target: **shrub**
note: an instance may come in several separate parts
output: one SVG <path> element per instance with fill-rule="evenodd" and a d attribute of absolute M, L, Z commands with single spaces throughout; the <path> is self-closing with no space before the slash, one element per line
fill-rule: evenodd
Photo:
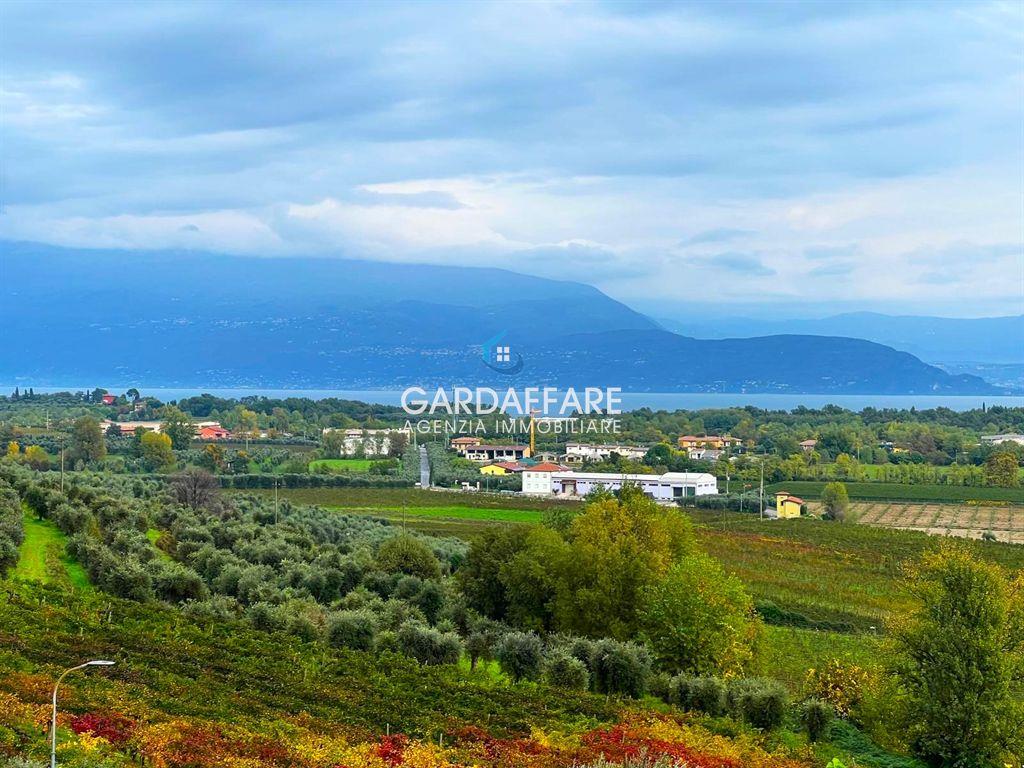
<path fill-rule="evenodd" d="M 667 672 L 660 672 L 650 676 L 648 681 L 647 690 L 649 694 L 667 703 L 671 703 L 671 690 L 672 678 Z"/>
<path fill-rule="evenodd" d="M 800 718 L 811 742 L 816 742 L 825 734 L 834 716 L 833 708 L 827 703 L 819 699 L 808 699 L 802 706 L 800 710 Z"/>
<path fill-rule="evenodd" d="M 265 602 L 257 602 L 251 606 L 247 612 L 247 616 L 254 627 L 264 631 L 272 631 L 283 630 L 287 625 L 287 617 L 279 606 Z"/>
<path fill-rule="evenodd" d="M 689 684 L 687 704 L 689 708 L 713 716 L 723 716 L 726 711 L 726 689 L 724 683 L 716 677 L 698 677 L 692 679 Z"/>
<path fill-rule="evenodd" d="M 867 672 L 859 666 L 832 659 L 819 668 L 809 670 L 804 685 L 804 691 L 809 697 L 821 700 L 829 704 L 838 716 L 845 718 L 854 718 L 869 688 L 871 680 Z"/>
<path fill-rule="evenodd" d="M 726 695 L 728 708 L 735 717 L 742 719 L 755 727 L 768 730 L 778 727 L 783 721 L 787 703 L 787 695 L 785 689 L 777 681 L 753 678 L 735 680 L 729 687 Z"/>
<path fill-rule="evenodd" d="M 367 651 L 373 649 L 377 626 L 376 617 L 368 611 L 353 610 L 338 612 L 330 616 L 327 623 L 327 637 L 330 644 L 336 647 L 346 648 L 354 650 Z"/>
<path fill-rule="evenodd" d="M 407 622 L 398 630 L 397 639 L 401 652 L 414 658 L 422 664 L 427 665 L 454 664 L 458 662 L 462 652 L 462 642 L 455 633 L 444 633 L 413 622 Z"/>
<path fill-rule="evenodd" d="M 545 676 L 549 684 L 571 690 L 586 690 L 589 686 L 589 673 L 587 667 L 579 660 L 567 654 L 561 652 L 552 655 L 547 661 L 545 667 Z"/>
<path fill-rule="evenodd" d="M 473 632 L 465 640 L 466 651 L 470 658 L 471 669 L 475 669 L 477 662 L 481 660 L 487 660 L 491 658 L 491 654 L 493 639 L 489 633 L 483 632 Z"/>
<path fill-rule="evenodd" d="M 637 698 L 643 695 L 649 670 L 638 648 L 630 644 L 605 639 L 595 645 L 592 670 L 595 690 L 600 693 L 617 694 Z"/>
<path fill-rule="evenodd" d="M 441 575 L 440 565 L 429 546 L 420 539 L 408 534 L 403 534 L 390 538 L 381 545 L 376 556 L 376 562 L 379 569 L 387 573 L 399 572 L 425 579 L 439 579 Z"/>
<path fill-rule="evenodd" d="M 540 674 L 543 656 L 541 640 L 533 633 L 511 632 L 501 638 L 495 650 L 495 655 L 503 671 L 507 674 L 516 682 L 525 679 L 536 679 Z"/>

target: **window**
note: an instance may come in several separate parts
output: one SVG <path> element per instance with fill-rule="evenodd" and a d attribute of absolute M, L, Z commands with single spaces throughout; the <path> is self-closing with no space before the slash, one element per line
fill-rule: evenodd
<path fill-rule="evenodd" d="M 496 362 L 510 362 L 510 346 L 498 346 L 495 350 L 495 356 Z"/>

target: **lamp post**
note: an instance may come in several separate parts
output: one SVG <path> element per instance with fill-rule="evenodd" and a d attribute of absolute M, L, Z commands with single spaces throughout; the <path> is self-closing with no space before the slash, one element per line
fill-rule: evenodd
<path fill-rule="evenodd" d="M 67 674 L 74 671 L 93 666 L 112 666 L 116 662 L 108 660 L 91 660 L 66 670 L 59 676 L 54 687 L 52 701 L 51 744 L 51 768 L 56 768 L 57 713 L 57 694 L 59 685 Z"/>

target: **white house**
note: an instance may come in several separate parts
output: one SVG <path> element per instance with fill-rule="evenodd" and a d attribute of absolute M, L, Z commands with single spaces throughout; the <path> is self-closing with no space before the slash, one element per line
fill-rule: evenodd
<path fill-rule="evenodd" d="M 1012 433 L 1005 433 L 1007 434 L 987 435 L 980 436 L 982 445 L 997 445 L 1006 442 L 1012 442 L 1017 444 L 1024 445 L 1024 434 Z"/>
<path fill-rule="evenodd" d="M 528 468 L 522 474 L 523 494 L 577 498 L 582 497 L 599 487 L 612 491 L 619 490 L 624 483 L 636 484 L 647 495 L 658 501 L 669 502 L 687 497 L 718 494 L 717 477 L 707 473 L 689 473 L 671 472 L 660 475 L 614 473 L 589 473 L 566 470 L 556 465 L 543 464 Z"/>
<path fill-rule="evenodd" d="M 641 447 L 616 444 L 601 444 L 567 443 L 564 458 L 567 463 L 581 463 L 585 461 L 601 461 L 609 459 L 614 452 L 623 458 L 631 460 L 641 460 L 646 454 L 648 449 Z"/>
<path fill-rule="evenodd" d="M 530 447 L 526 445 L 503 445 L 479 444 L 477 445 L 467 445 L 462 453 L 464 457 L 472 461 L 489 463 L 498 462 L 512 462 L 527 458 L 531 455 Z"/>
<path fill-rule="evenodd" d="M 408 444 L 412 439 L 411 430 L 405 428 L 397 429 L 367 429 L 349 428 L 342 430 L 331 428 L 326 428 L 322 431 L 325 435 L 331 432 L 344 431 L 344 436 L 342 447 L 343 454 L 351 456 L 362 450 L 364 456 L 386 456 L 390 454 L 393 436 L 397 434 L 405 435 Z"/>

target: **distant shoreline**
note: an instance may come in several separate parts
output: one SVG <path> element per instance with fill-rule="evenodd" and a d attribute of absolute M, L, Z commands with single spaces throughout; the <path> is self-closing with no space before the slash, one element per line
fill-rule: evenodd
<path fill-rule="evenodd" d="M 959 412 L 987 406 L 1024 407 L 1024 395 L 917 395 L 738 393 L 709 393 L 687 392 L 676 393 L 624 392 L 622 396 L 624 410 L 634 410 L 645 407 L 655 410 L 692 410 L 750 406 L 772 410 L 791 410 L 799 407 L 820 408 L 826 405 L 834 405 L 857 412 L 867 407 L 906 409 L 913 407 L 920 410 L 945 407 Z M 289 389 L 266 387 L 152 387 L 135 384 L 116 385 L 100 383 L 87 386 L 38 386 L 28 382 L 17 384 L 0 384 L 0 394 L 8 395 L 17 387 L 24 390 L 30 387 L 40 394 L 68 391 L 90 391 L 99 385 L 117 394 L 134 387 L 145 396 L 155 397 L 165 402 L 206 394 L 224 398 L 238 398 L 256 396 L 281 399 L 291 397 L 319 400 L 332 397 L 382 405 L 400 406 L 401 389 L 319 389 L 313 388 Z"/>

